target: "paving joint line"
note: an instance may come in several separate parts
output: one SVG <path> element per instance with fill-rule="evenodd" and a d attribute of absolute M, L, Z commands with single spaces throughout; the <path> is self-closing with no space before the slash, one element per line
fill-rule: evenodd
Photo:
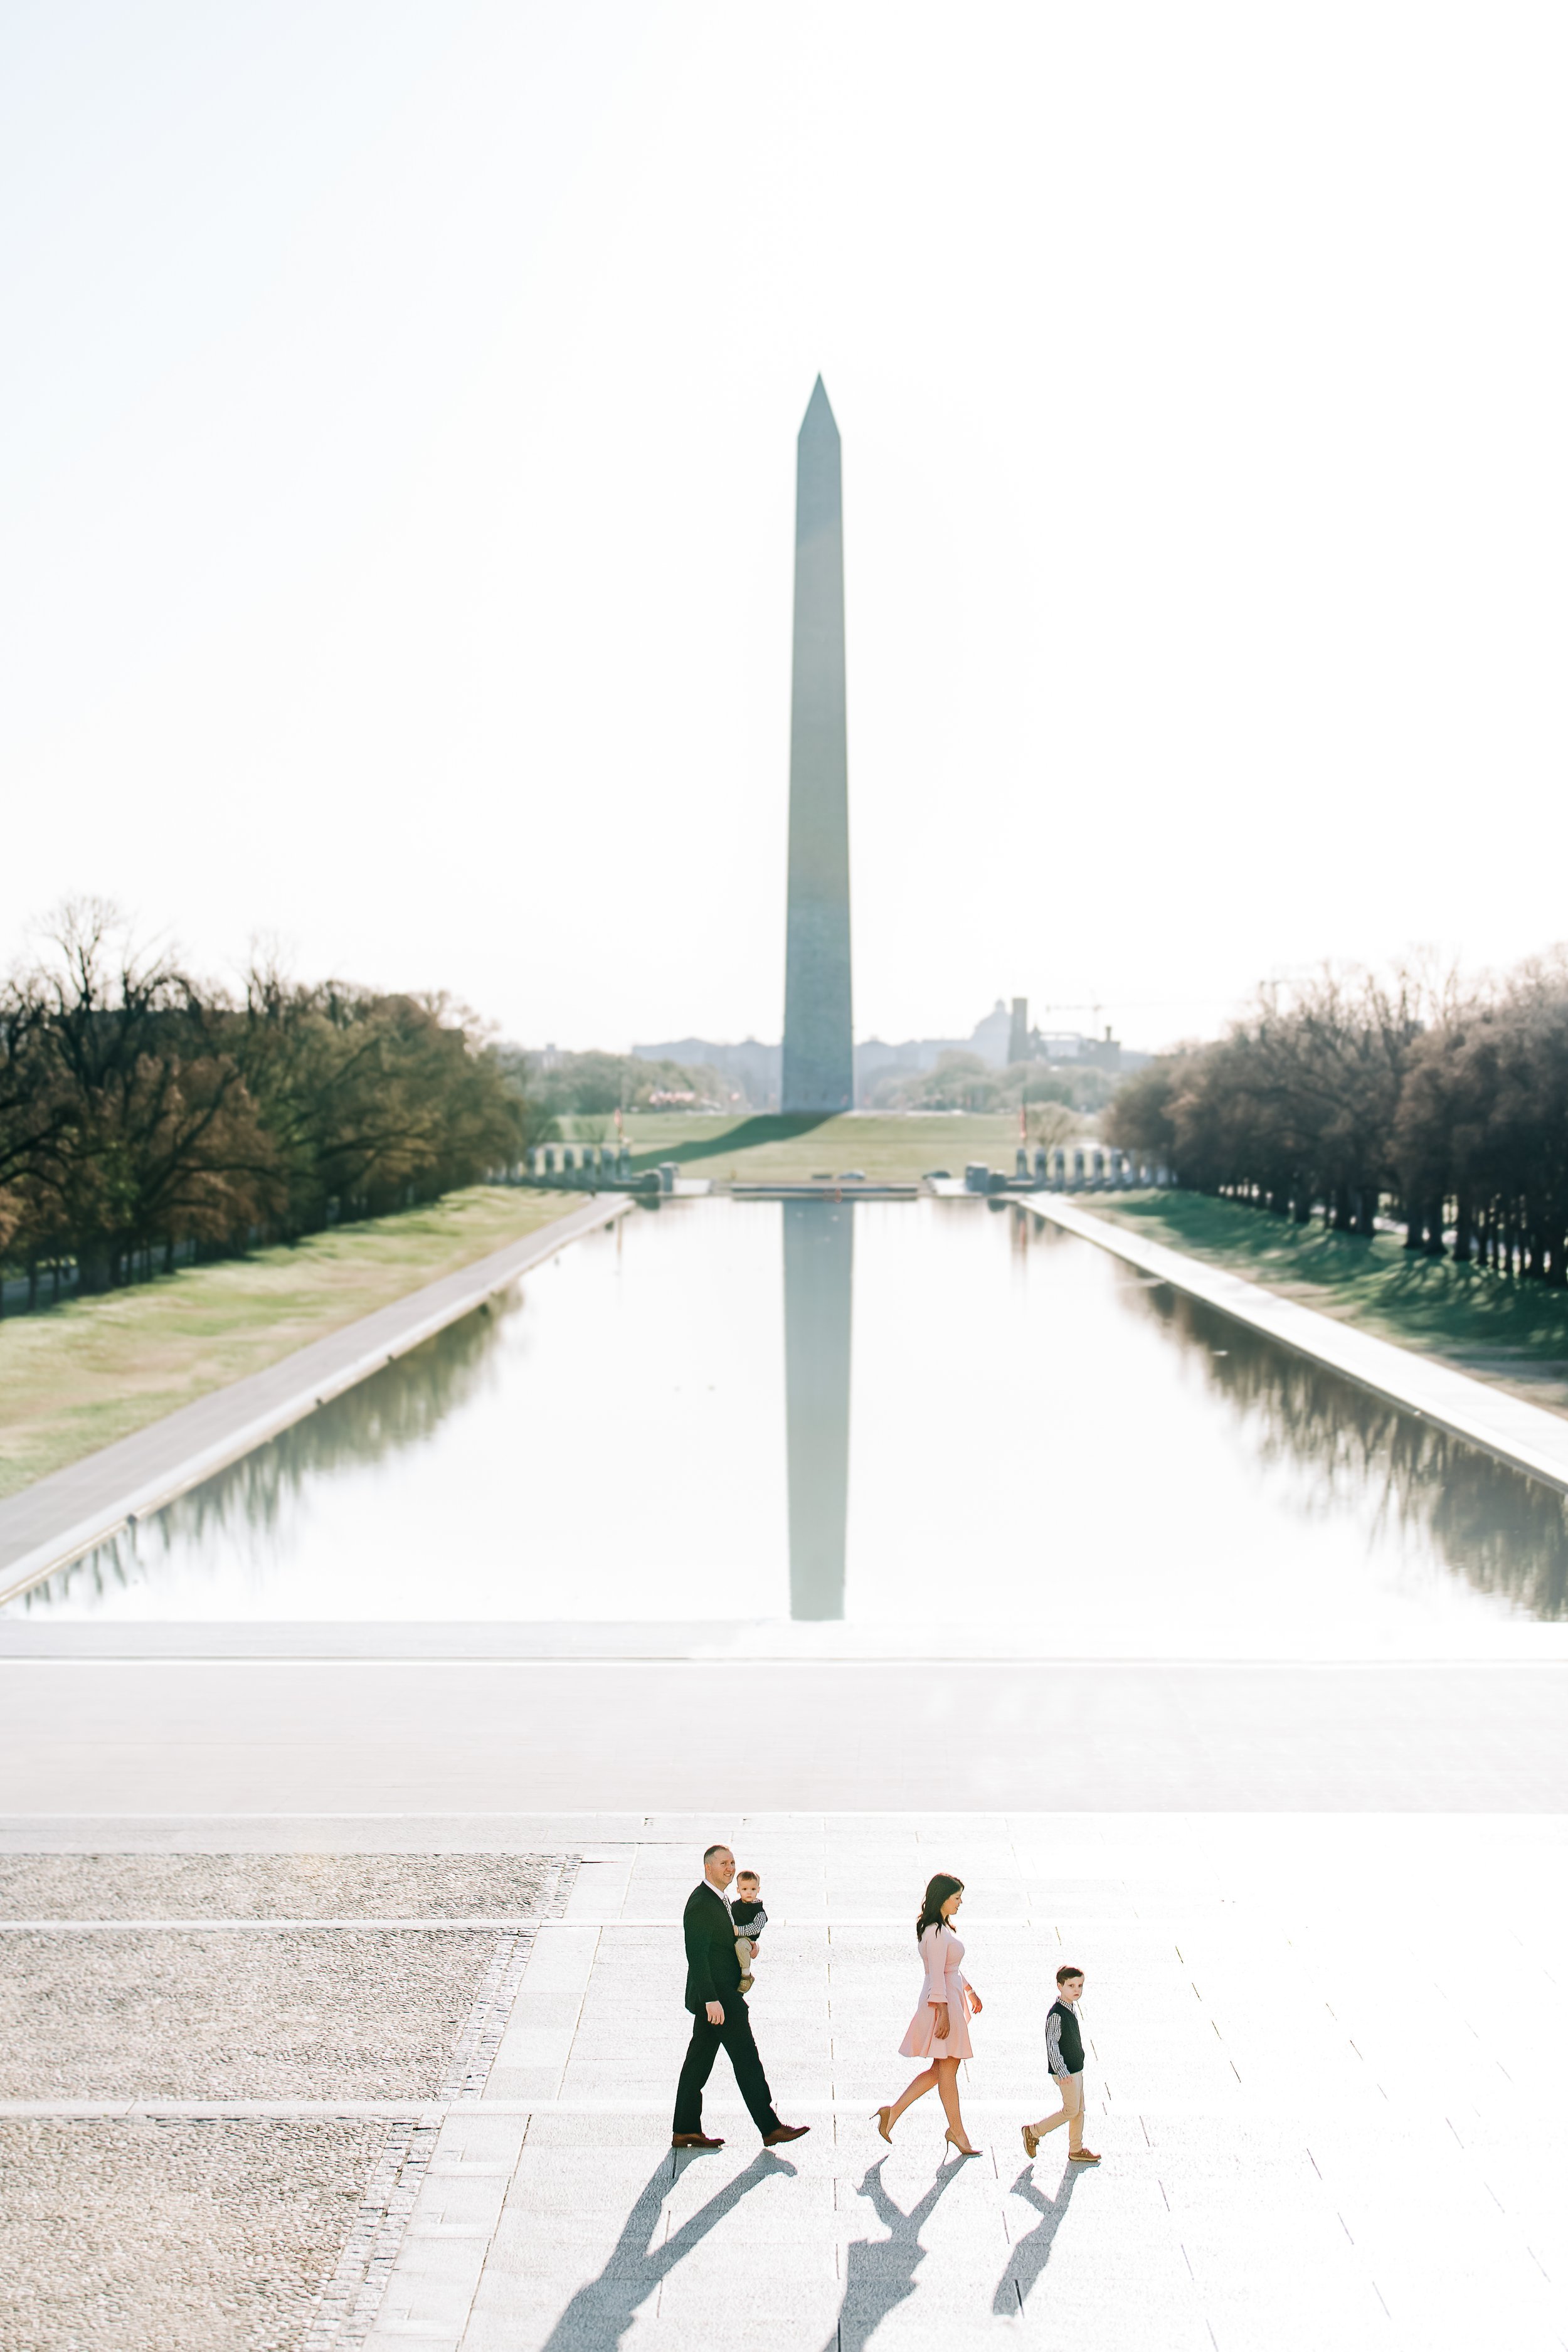
<path fill-rule="evenodd" d="M 302 1932 L 310 1930 L 411 1932 L 529 1932 L 553 1927 L 595 1934 L 616 1928 L 680 1932 L 679 1916 L 643 1915 L 595 1919 L 557 1915 L 523 1916 L 346 1917 L 226 1917 L 89 1919 L 60 1917 L 0 1919 L 0 1933 L 229 1932 Z M 844 1917 L 835 1915 L 770 1914 L 771 1927 L 809 1931 L 907 1929 L 908 1910 L 895 1914 Z M 973 1913 L 966 1923 L 973 1928 L 1003 1931 L 1027 1931 L 1056 1927 L 1055 1915 L 991 1915 Z M 1079 1910 L 1074 1918 L 1080 1924 L 1092 1924 L 1101 1916 Z"/>
<path fill-rule="evenodd" d="M 435 2098 L 395 2103 L 389 2128 L 352 2229 L 329 2277 L 323 2280 L 314 2318 L 301 2343 L 301 2352 L 337 2352 L 366 2343 L 374 2330 L 442 2128 L 450 2114 L 478 2109 L 518 1997 L 534 1942 L 534 1925 L 513 1925 L 500 1933 L 484 1979 L 447 2061 Z M 577 1856 L 558 1856 L 542 1917 L 560 1917 L 579 1875 Z M 386 2105 L 372 2102 L 354 2106 L 353 2113 L 385 2115 Z"/>
<path fill-rule="evenodd" d="M 363 2345 L 374 2327 L 401 2241 L 429 2167 L 444 2119 L 421 2117 L 406 2122 L 388 2135 L 368 2182 L 353 2229 L 321 2293 L 315 2316 L 300 2344 L 300 2352 L 342 2352 L 342 2347 Z"/>
<path fill-rule="evenodd" d="M 381 2119 L 402 2124 L 437 2125 L 455 2115 L 523 2122 L 539 2115 L 668 2118 L 671 2094 L 655 2099 L 571 2097 L 491 2099 L 463 2095 L 438 2098 L 281 2100 L 129 2099 L 122 2101 L 0 2101 L 0 2121 L 117 2122 L 121 2121 L 308 2120 L 318 2118 Z M 865 2096 L 807 2095 L 792 2090 L 786 2094 L 790 2105 L 804 2115 L 867 2116 Z M 965 2105 L 979 2113 L 1016 2116 L 1027 2096 L 973 2097 L 965 2093 Z M 1266 2105 L 1254 2098 L 1241 2100 L 1248 2111 L 1295 2118 L 1321 2113 L 1321 2106 L 1307 2097 L 1299 2105 Z M 1194 2111 L 1190 2098 L 1140 2102 L 1138 2114 L 1179 2118 Z M 731 2118 L 748 2114 L 739 2098 L 711 2098 L 705 2092 L 705 2108 Z M 1203 2111 L 1221 2115 L 1234 2115 L 1238 2102 L 1233 2097 Z M 1122 2102 L 1099 2102 L 1125 2114 Z"/>

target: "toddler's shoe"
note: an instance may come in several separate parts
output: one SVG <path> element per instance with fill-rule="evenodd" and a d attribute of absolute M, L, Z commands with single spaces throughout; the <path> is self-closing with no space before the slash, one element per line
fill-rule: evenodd
<path fill-rule="evenodd" d="M 748 1992 L 752 1987 L 754 1980 L 753 1976 L 748 1972 L 742 1974 L 740 1979 L 740 1990 L 742 1994 Z"/>

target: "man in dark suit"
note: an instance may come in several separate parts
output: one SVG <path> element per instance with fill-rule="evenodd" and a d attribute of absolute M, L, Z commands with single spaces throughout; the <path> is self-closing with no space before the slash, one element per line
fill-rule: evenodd
<path fill-rule="evenodd" d="M 740 1987 L 741 1967 L 726 1890 L 735 1874 L 734 1859 L 726 1846 L 713 1845 L 703 1855 L 704 1875 L 685 1904 L 683 1925 L 688 1969 L 685 2004 L 692 2018 L 691 2037 L 679 2078 L 674 2113 L 673 2147 L 713 2150 L 724 2145 L 721 2138 L 705 2136 L 701 2128 L 701 2095 L 721 2045 L 728 2052 L 739 2088 L 765 2146 L 773 2147 L 803 2137 L 809 2126 L 784 2126 L 776 2116 Z"/>

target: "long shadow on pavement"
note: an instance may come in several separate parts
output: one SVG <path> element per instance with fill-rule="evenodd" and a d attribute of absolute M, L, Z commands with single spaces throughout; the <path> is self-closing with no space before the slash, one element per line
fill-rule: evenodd
<path fill-rule="evenodd" d="M 918 2234 L 943 2193 L 963 2168 L 961 2161 L 942 2167 L 931 2187 L 907 2214 L 888 2195 L 880 2177 L 883 2158 L 867 2171 L 857 2193 L 868 2197 L 890 2234 L 887 2241 L 857 2240 L 847 2245 L 846 2287 L 837 2331 L 828 2337 L 825 2352 L 861 2352 L 883 2319 L 916 2290 L 915 2271 L 927 2254 Z"/>
<path fill-rule="evenodd" d="M 764 2149 L 738 2175 L 692 2214 L 668 2240 L 656 2248 L 650 2242 L 676 2174 L 666 2154 L 626 2218 L 614 2250 L 598 2276 L 574 2294 L 547 2338 L 543 2352 L 615 2352 L 641 2306 L 668 2275 L 748 2192 L 774 2173 L 795 2178 L 795 2168 Z"/>
<path fill-rule="evenodd" d="M 1054 2201 L 1036 2186 L 1029 2167 L 1021 2171 L 1010 2192 L 1036 2207 L 1044 2217 L 1038 2225 L 1015 2245 L 1006 2269 L 995 2291 L 992 2309 L 996 2315 L 1015 2315 L 1023 2305 L 1050 2258 L 1058 2234 L 1066 2218 L 1080 2174 L 1068 2165 Z"/>

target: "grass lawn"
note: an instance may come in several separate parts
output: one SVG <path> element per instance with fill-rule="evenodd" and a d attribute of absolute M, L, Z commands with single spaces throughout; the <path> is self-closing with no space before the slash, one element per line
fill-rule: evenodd
<path fill-rule="evenodd" d="M 667 1113 L 635 1113 L 626 1117 L 626 1134 L 637 1170 L 654 1167 L 662 1160 L 677 1160 L 698 1174 L 752 1181 L 860 1171 L 871 1180 L 910 1181 L 942 1167 L 961 1177 L 966 1160 L 979 1160 L 1011 1173 L 1017 1138 L 1017 1114 L 889 1116 L 860 1112 L 818 1119 L 773 1114 L 705 1118 Z"/>
<path fill-rule="evenodd" d="M 1542 1404 L 1568 1413 L 1568 1293 L 1533 1281 L 1511 1281 L 1405 1251 L 1399 1237 L 1381 1234 L 1368 1239 L 1325 1232 L 1320 1221 L 1305 1228 L 1266 1212 L 1191 1192 L 1085 1196 L 1080 1204 L 1088 1213 L 1137 1228 L 1151 1238 L 1234 1272 L 1390 1341 L 1431 1355 Z"/>
<path fill-rule="evenodd" d="M 146 1284 L 28 1316 L 0 1319 L 0 1498 L 210 1391 L 272 1364 L 281 1357 L 529 1233 L 581 1203 L 581 1196 L 484 1187 L 456 1193 L 429 1207 L 347 1226 L 243 1259 L 181 1270 Z"/>

